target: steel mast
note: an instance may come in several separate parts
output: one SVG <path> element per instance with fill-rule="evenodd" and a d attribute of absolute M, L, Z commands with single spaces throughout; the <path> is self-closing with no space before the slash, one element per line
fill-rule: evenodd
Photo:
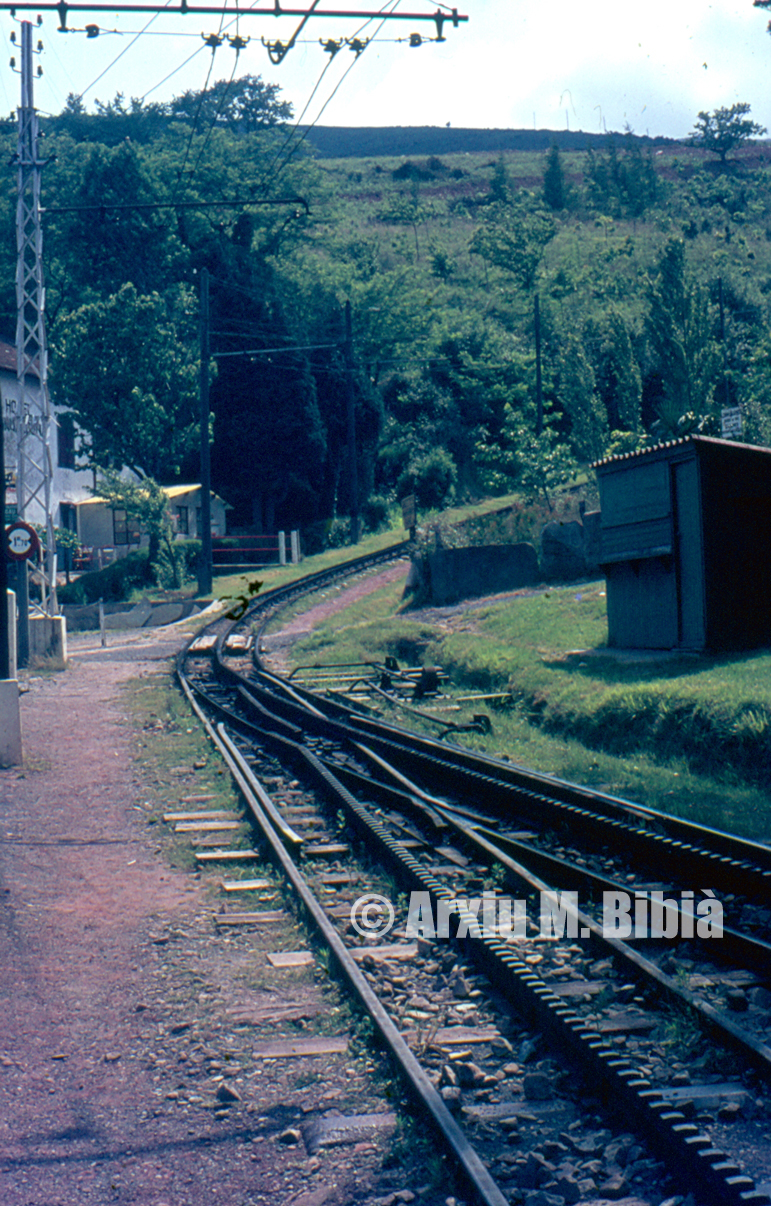
<path fill-rule="evenodd" d="M 19 399 L 17 461 L 17 517 L 30 521 L 42 519 L 46 532 L 46 558 L 43 588 L 43 608 L 50 614 L 56 613 L 55 548 L 53 518 L 51 511 L 52 463 L 50 437 L 52 420 L 48 387 L 48 358 L 45 327 L 45 292 L 42 261 L 42 233 L 40 212 L 41 172 L 46 161 L 39 158 L 39 128 L 33 100 L 33 26 L 24 20 L 21 24 L 21 103 L 18 113 L 17 269 L 16 274 L 17 325 L 16 346 Z M 21 593 L 26 594 L 26 575 L 20 575 Z M 26 620 L 27 600 L 20 599 L 19 603 Z M 39 384 L 36 390 L 31 384 L 36 377 Z"/>

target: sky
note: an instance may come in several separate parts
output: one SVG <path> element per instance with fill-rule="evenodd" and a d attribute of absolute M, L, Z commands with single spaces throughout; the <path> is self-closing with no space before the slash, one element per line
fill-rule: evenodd
<path fill-rule="evenodd" d="M 631 128 L 637 133 L 682 138 L 692 130 L 698 111 L 749 102 L 754 119 L 771 130 L 771 37 L 766 31 L 771 12 L 754 8 L 751 0 L 649 0 L 642 6 L 611 0 L 550 0 L 470 0 L 457 11 L 470 19 L 454 28 L 447 22 L 444 43 L 425 41 L 437 32 L 431 22 L 316 18 L 307 23 L 294 48 L 278 66 L 273 64 L 261 39 L 289 41 L 299 18 L 273 17 L 273 0 L 255 0 L 253 7 L 271 11 L 270 15 L 233 17 L 169 14 L 73 13 L 67 21 L 73 32 L 58 33 L 58 16 L 48 11 L 34 34 L 44 42 L 38 61 L 44 73 L 35 83 L 35 105 L 41 113 L 59 113 L 69 93 L 81 94 L 88 110 L 118 93 L 157 102 L 218 80 L 249 73 L 276 84 L 304 122 L 346 126 L 417 125 L 492 128 L 549 128 L 598 132 Z M 0 11 L 0 61 L 19 55 L 10 38 L 21 16 L 36 21 L 36 12 L 16 12 Z M 0 73 L 0 110 L 14 111 L 19 102 L 19 76 L 7 65 Z M 358 58 L 346 45 L 332 59 L 318 41 L 357 36 L 373 38 Z M 251 40 L 238 54 L 227 41 L 212 54 L 201 38 L 221 29 Z M 319 0 L 319 9 L 379 11 L 383 0 Z M 385 8 L 406 13 L 433 13 L 437 0 L 390 0 Z M 99 23 L 100 36 L 88 39 L 83 27 Z M 411 48 L 408 37 L 420 33 L 423 44 Z M 302 8 L 302 0 L 284 0 L 284 5 Z"/>

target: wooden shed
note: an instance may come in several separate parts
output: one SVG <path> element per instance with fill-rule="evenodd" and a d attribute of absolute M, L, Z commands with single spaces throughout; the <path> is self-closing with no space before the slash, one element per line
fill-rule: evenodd
<path fill-rule="evenodd" d="M 636 453 L 608 458 L 595 464 L 600 490 L 601 516 L 601 564 L 606 575 L 609 645 L 630 648 L 736 649 L 771 645 L 771 449 L 700 436 L 691 436 Z"/>

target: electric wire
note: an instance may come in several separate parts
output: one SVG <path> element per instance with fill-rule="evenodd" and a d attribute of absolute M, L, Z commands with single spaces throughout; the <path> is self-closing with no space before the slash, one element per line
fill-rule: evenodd
<path fill-rule="evenodd" d="M 162 13 L 155 13 L 150 19 L 147 24 L 117 56 L 96 78 L 91 84 L 79 94 L 81 99 L 101 80 L 109 73 L 115 65 L 135 44 L 155 21 Z M 165 8 L 167 8 L 171 0 L 166 0 Z"/>
<path fill-rule="evenodd" d="M 196 162 L 190 174 L 190 185 L 194 179 L 197 171 L 208 145 L 209 141 L 223 110 L 227 96 L 234 79 L 238 64 L 240 49 L 236 49 L 235 58 L 230 78 L 226 86 L 223 90 L 221 98 L 215 114 L 212 119 L 209 128 L 199 152 Z"/>
<path fill-rule="evenodd" d="M 198 107 L 192 124 L 184 156 L 182 165 L 178 172 L 176 185 L 173 196 L 175 200 L 182 181 L 192 145 L 206 92 L 213 68 L 217 45 L 213 44 L 211 48 L 211 57 L 204 85 L 199 97 Z M 221 34 L 223 18 L 221 16 L 219 34 Z"/>
<path fill-rule="evenodd" d="M 272 186 L 280 174 L 288 164 L 317 122 L 360 56 L 359 52 L 346 70 L 331 94 L 312 122 L 305 130 L 294 146 L 290 148 L 291 143 L 323 79 L 333 60 L 330 58 L 321 73 L 300 115 L 288 135 L 283 147 L 279 149 L 272 163 L 267 170 L 268 180 L 263 177 L 265 190 Z M 380 10 L 384 14 L 388 8 L 393 13 L 401 0 L 389 0 Z M 373 16 L 357 29 L 353 37 L 357 38 L 375 18 Z M 387 19 L 384 17 L 370 40 L 375 40 Z M 279 161 L 288 147 L 289 152 L 280 164 Z"/>
<path fill-rule="evenodd" d="M 159 88 L 181 70 L 207 47 L 203 45 L 195 50 L 191 55 L 169 73 L 155 85 L 144 93 L 140 100 L 143 103 L 150 94 Z"/>

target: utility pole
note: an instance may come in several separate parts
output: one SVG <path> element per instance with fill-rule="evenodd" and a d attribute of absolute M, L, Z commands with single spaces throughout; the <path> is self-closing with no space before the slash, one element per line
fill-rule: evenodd
<path fill-rule="evenodd" d="M 4 424 L 5 420 L 2 395 L 0 398 L 0 681 L 9 679 L 10 663 L 8 610 L 8 563 L 6 553 L 5 526 L 5 489 Z"/>
<path fill-rule="evenodd" d="M 541 347 L 540 312 L 539 297 L 537 293 L 534 298 L 534 319 L 536 366 L 536 425 L 535 432 L 536 436 L 540 436 L 543 430 L 544 423 L 543 406 Z"/>
<path fill-rule="evenodd" d="M 211 464 L 209 434 L 210 412 L 209 381 L 210 358 L 209 277 L 208 268 L 201 269 L 200 288 L 200 371 L 199 386 L 200 408 L 200 473 L 201 495 L 201 551 L 198 578 L 198 591 L 200 596 L 208 596 L 212 591 L 213 581 L 211 521 Z"/>
<path fill-rule="evenodd" d="M 17 256 L 16 289 L 17 315 L 16 346 L 19 407 L 17 437 L 17 514 L 20 519 L 43 521 L 46 531 L 45 583 L 47 587 L 49 615 L 57 612 L 54 527 L 51 506 L 52 466 L 50 440 L 51 415 L 47 381 L 48 371 L 45 325 L 45 294 L 42 263 L 42 232 L 40 212 L 41 171 L 46 162 L 39 157 L 39 128 L 33 100 L 33 61 L 32 24 L 25 20 L 21 25 L 21 104 L 18 111 L 17 188 Z M 19 606 L 18 652 L 20 665 L 26 665 L 29 657 L 29 607 L 27 566 L 23 563 L 18 574 Z M 37 378 L 38 390 L 29 388 L 32 378 Z"/>
<path fill-rule="evenodd" d="M 359 498 L 357 459 L 355 414 L 355 396 L 353 374 L 354 363 L 353 352 L 352 314 L 350 301 L 345 302 L 345 332 L 344 353 L 346 368 L 348 449 L 350 502 L 351 544 L 358 544 L 360 533 Z"/>

